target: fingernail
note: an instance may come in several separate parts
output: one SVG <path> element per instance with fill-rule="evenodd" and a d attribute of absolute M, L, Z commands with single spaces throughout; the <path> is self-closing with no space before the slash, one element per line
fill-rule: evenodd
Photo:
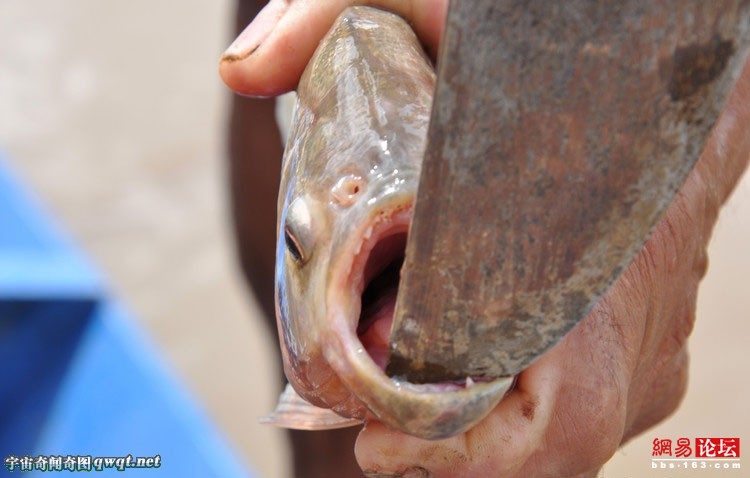
<path fill-rule="evenodd" d="M 364 471 L 364 473 L 367 478 L 430 478 L 430 473 L 426 469 L 419 467 L 413 467 L 404 471 L 391 473 L 389 472 L 385 472 L 369 470 Z"/>
<path fill-rule="evenodd" d="M 263 42 L 271 33 L 281 18 L 288 8 L 288 3 L 284 0 L 272 0 L 261 10 L 255 18 L 240 34 L 225 51 L 222 57 L 222 61 L 236 61 L 244 59 L 256 51 Z"/>

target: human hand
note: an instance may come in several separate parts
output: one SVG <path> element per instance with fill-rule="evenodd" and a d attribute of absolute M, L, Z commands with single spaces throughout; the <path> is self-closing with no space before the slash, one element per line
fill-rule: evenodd
<path fill-rule="evenodd" d="M 693 327 L 697 286 L 706 269 L 706 246 L 719 209 L 746 167 L 750 153 L 750 66 L 746 68 L 701 157 L 645 247 L 592 312 L 557 345 L 521 374 L 517 386 L 484 421 L 463 435 L 440 441 L 426 441 L 389 430 L 379 423 L 369 423 L 357 439 L 356 452 L 360 466 L 374 476 L 396 476 L 410 469 L 415 477 L 424 469 L 433 477 L 488 476 L 571 476 L 595 473 L 621 443 L 663 419 L 677 407 L 685 389 L 687 373 L 686 339 Z M 222 62 L 222 75 L 229 86 L 242 94 L 273 95 L 293 88 L 317 44 L 339 13 L 352 2 L 344 0 L 273 0 Z M 441 37 L 446 2 L 382 0 L 369 3 L 393 10 L 408 19 L 433 56 Z"/>
<path fill-rule="evenodd" d="M 407 20 L 434 60 L 441 39 L 447 6 L 447 0 L 380 0 L 366 1 L 344 0 L 271 0 L 246 30 L 242 32 L 221 57 L 220 73 L 225 83 L 237 93 L 253 96 L 275 96 L 294 89 L 304 69 L 319 43 L 340 13 L 349 5 L 366 4 L 393 11 Z"/>

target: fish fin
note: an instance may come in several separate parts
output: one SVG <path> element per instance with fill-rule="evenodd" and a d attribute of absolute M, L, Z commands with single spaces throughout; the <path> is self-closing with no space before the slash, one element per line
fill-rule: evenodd
<path fill-rule="evenodd" d="M 268 416 L 258 419 L 261 424 L 300 430 L 325 430 L 342 428 L 360 425 L 364 422 L 359 419 L 345 418 L 328 409 L 321 408 L 313 405 L 298 395 L 291 385 L 287 384 L 285 389 L 280 396 L 276 409 Z"/>

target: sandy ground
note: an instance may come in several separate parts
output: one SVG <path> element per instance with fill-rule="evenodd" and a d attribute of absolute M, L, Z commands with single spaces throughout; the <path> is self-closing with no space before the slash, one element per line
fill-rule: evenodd
<path fill-rule="evenodd" d="M 187 384 L 239 453 L 265 478 L 288 477 L 285 442 L 279 431 L 258 426 L 255 419 L 273 408 L 276 347 L 256 318 L 257 310 L 239 278 L 228 229 L 223 146 L 228 97 L 216 73 L 218 56 L 229 42 L 232 2 L 160 1 L 103 2 L 99 0 L 5 0 L 0 3 L 0 147 L 10 154 L 13 165 L 108 276 L 114 290 L 129 306 L 160 347 L 168 363 Z M 750 289 L 746 271 L 750 270 L 750 179 L 748 175 L 723 213 L 711 246 L 711 265 L 699 298 L 699 319 L 692 341 L 692 373 L 689 391 L 681 409 L 671 418 L 621 450 L 601 472 L 606 477 L 681 476 L 748 476 L 741 470 L 680 470 L 669 475 L 651 468 L 651 443 L 654 438 L 705 437 L 746 437 L 750 422 L 746 343 L 750 341 Z"/>

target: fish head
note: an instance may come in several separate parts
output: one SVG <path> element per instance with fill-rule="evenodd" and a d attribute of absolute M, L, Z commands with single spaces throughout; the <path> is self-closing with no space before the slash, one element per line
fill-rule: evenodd
<path fill-rule="evenodd" d="M 327 109 L 314 113 L 298 103 L 294 116 L 294 127 L 286 150 L 280 195 L 276 267 L 277 314 L 286 373 L 290 381 L 307 400 L 319 406 L 346 408 L 349 415 L 356 413 L 364 417 L 364 408 L 337 402 L 349 396 L 328 363 L 333 357 L 324 357 L 334 337 L 344 337 L 348 344 L 364 352 L 383 370 L 387 356 L 388 339 L 399 278 L 419 175 L 423 150 L 424 131 L 410 131 L 402 125 L 393 124 L 385 135 L 341 133 L 339 114 L 326 114 Z M 412 122 L 427 124 L 429 107 L 387 114 L 409 116 Z M 369 124 L 363 131 L 373 131 Z M 335 331 L 335 325 L 346 329 Z"/>
<path fill-rule="evenodd" d="M 345 417 L 378 420 L 391 427 L 424 438 L 443 438 L 470 428 L 492 409 L 512 383 L 511 378 L 477 383 L 469 379 L 462 383 L 413 384 L 384 373 L 398 287 L 424 150 L 435 78 L 431 65 L 407 23 L 391 13 L 365 7 L 351 7 L 342 14 L 322 42 L 302 76 L 283 164 L 279 203 L 276 281 L 277 314 L 285 371 L 292 387 L 306 400 L 319 407 L 328 408 Z"/>

